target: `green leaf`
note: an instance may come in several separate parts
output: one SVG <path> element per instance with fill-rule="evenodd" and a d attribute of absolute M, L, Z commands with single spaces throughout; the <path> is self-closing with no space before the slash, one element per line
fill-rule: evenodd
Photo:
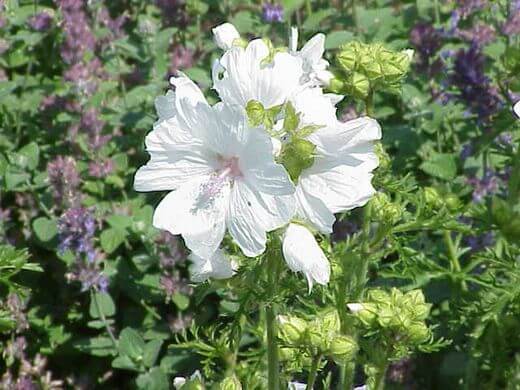
<path fill-rule="evenodd" d="M 431 176 L 437 177 L 437 178 L 445 180 L 452 180 L 455 178 L 457 171 L 456 159 L 454 154 L 440 153 L 436 153 L 431 156 L 427 161 L 425 161 L 420 165 L 420 169 Z"/>
<path fill-rule="evenodd" d="M 179 293 L 175 293 L 172 297 L 172 300 L 181 311 L 187 309 L 189 305 L 190 302 L 189 297 Z"/>
<path fill-rule="evenodd" d="M 288 102 L 285 107 L 285 116 L 283 126 L 284 130 L 285 130 L 290 133 L 295 131 L 297 128 L 299 124 L 299 116 L 296 112 L 293 106 L 290 102 Z"/>
<path fill-rule="evenodd" d="M 132 217 L 125 215 L 121 215 L 115 214 L 110 216 L 106 219 L 109 225 L 114 228 L 124 231 L 127 228 L 131 226 L 132 222 Z"/>
<path fill-rule="evenodd" d="M 159 354 L 161 348 L 164 341 L 157 339 L 154 340 L 152 340 L 145 345 L 143 357 L 143 364 L 147 367 L 152 367 L 155 363 Z"/>
<path fill-rule="evenodd" d="M 87 353 L 94 356 L 105 356 L 114 355 L 116 351 L 115 350 L 111 339 L 108 337 L 99 336 L 101 337 L 90 338 L 86 338 L 77 340 L 73 343 L 74 348 L 82 352 Z"/>
<path fill-rule="evenodd" d="M 141 360 L 143 356 L 145 345 L 145 343 L 143 339 L 137 331 L 131 328 L 127 327 L 120 333 L 119 340 L 119 350 L 122 355 L 126 355 L 135 360 Z"/>
<path fill-rule="evenodd" d="M 147 373 L 139 375 L 136 381 L 137 386 L 139 389 L 154 390 L 165 390 L 169 389 L 169 385 L 167 376 L 165 374 L 159 367 L 155 367 Z"/>
<path fill-rule="evenodd" d="M 139 371 L 139 369 L 137 365 L 133 362 L 131 358 L 125 355 L 123 355 L 116 357 L 112 362 L 112 367 L 114 368 L 128 370 L 135 371 Z"/>
<path fill-rule="evenodd" d="M 33 221 L 33 229 L 37 238 L 43 242 L 48 242 L 52 240 L 56 236 L 58 232 L 56 221 L 44 217 L 40 217 Z"/>
<path fill-rule="evenodd" d="M 39 159 L 39 147 L 35 142 L 31 142 L 20 149 L 17 154 L 21 159 L 23 161 L 23 165 L 19 165 L 27 168 L 30 170 L 34 170 L 37 167 Z"/>
<path fill-rule="evenodd" d="M 336 10 L 332 8 L 326 8 L 328 9 L 323 9 L 313 13 L 307 17 L 302 26 L 303 28 L 304 29 L 309 30 L 313 30 L 319 27 L 320 24 L 327 18 L 332 15 L 336 12 Z"/>
<path fill-rule="evenodd" d="M 113 300 L 108 293 L 94 292 L 91 297 L 91 300 L 89 309 L 89 313 L 91 317 L 96 319 L 101 318 L 101 312 L 105 317 L 109 317 L 115 315 L 116 311 L 115 305 Z M 99 306 L 99 311 L 96 304 L 96 303 L 96 299 Z"/>
<path fill-rule="evenodd" d="M 352 40 L 353 36 L 352 32 L 348 31 L 335 31 L 327 35 L 325 45 L 325 49 L 327 50 L 339 48 L 341 45 Z"/>
<path fill-rule="evenodd" d="M 103 249 L 106 253 L 110 254 L 116 250 L 124 241 L 128 233 L 124 230 L 113 228 L 105 230 L 101 233 L 100 238 L 101 245 Z"/>

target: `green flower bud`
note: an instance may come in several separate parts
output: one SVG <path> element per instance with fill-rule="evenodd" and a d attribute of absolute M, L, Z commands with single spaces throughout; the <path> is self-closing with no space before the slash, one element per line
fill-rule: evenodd
<path fill-rule="evenodd" d="M 257 127 L 262 125 L 264 121 L 265 110 L 261 102 L 254 100 L 250 100 L 246 105 L 246 111 L 248 122 L 251 127 Z"/>
<path fill-rule="evenodd" d="M 370 89 L 370 82 L 368 78 L 362 73 L 354 72 L 347 80 L 347 91 L 354 96 L 360 99 L 364 99 L 368 96 Z"/>
<path fill-rule="evenodd" d="M 285 347 L 280 347 L 279 350 L 279 357 L 281 361 L 292 361 L 296 360 L 297 356 L 297 351 L 295 348 Z"/>
<path fill-rule="evenodd" d="M 430 337 L 430 331 L 426 325 L 422 322 L 415 322 L 410 324 L 406 329 L 411 342 L 415 344 L 420 344 L 427 341 Z"/>
<path fill-rule="evenodd" d="M 427 205 L 428 206 L 433 209 L 439 209 L 443 207 L 444 206 L 444 202 L 436 189 L 432 187 L 425 187 L 424 190 L 424 195 L 425 201 Z"/>
<path fill-rule="evenodd" d="M 203 384 L 202 383 L 199 378 L 195 378 L 189 380 L 183 385 L 179 388 L 182 390 L 203 390 L 205 389 Z"/>
<path fill-rule="evenodd" d="M 356 314 L 359 319 L 364 325 L 368 327 L 369 326 L 375 322 L 377 318 L 377 307 L 375 304 L 369 303 L 363 303 L 363 309 L 357 312 Z"/>
<path fill-rule="evenodd" d="M 316 327 L 310 326 L 307 331 L 307 335 L 306 344 L 312 347 L 316 348 L 321 351 L 325 351 L 329 349 L 330 339 L 327 335 L 323 334 L 322 330 Z"/>
<path fill-rule="evenodd" d="M 240 382 L 236 376 L 232 375 L 234 376 L 227 377 L 219 384 L 218 389 L 221 390 L 242 390 L 242 386 Z"/>
<path fill-rule="evenodd" d="M 372 200 L 372 210 L 375 220 L 379 221 L 388 225 L 393 225 L 401 219 L 403 213 L 403 209 L 401 205 L 391 202 L 390 198 L 384 193 L 377 193 Z"/>
<path fill-rule="evenodd" d="M 454 212 L 460 210 L 462 204 L 458 197 L 454 194 L 451 194 L 451 193 L 446 195 L 445 200 L 446 205 L 449 211 Z"/>
<path fill-rule="evenodd" d="M 293 345 L 298 345 L 302 339 L 306 331 L 308 326 L 306 321 L 297 317 L 291 316 L 278 316 L 279 329 L 279 333 L 280 337 L 285 343 Z"/>
<path fill-rule="evenodd" d="M 389 169 L 391 165 L 391 161 L 390 157 L 386 151 L 385 151 L 383 146 L 382 143 L 378 142 L 375 146 L 375 152 L 378 158 L 379 162 L 379 166 L 378 171 L 383 171 Z"/>
<path fill-rule="evenodd" d="M 343 364 L 351 360 L 357 349 L 357 345 L 355 341 L 351 338 L 347 336 L 343 335 L 338 335 L 331 341 L 330 346 L 330 353 L 334 361 L 339 364 Z"/>
<path fill-rule="evenodd" d="M 296 136 L 292 136 L 290 141 L 283 146 L 281 154 L 281 162 L 289 174 L 290 177 L 295 183 L 303 170 L 311 167 L 314 162 L 314 153 L 316 146 L 308 140 Z"/>
<path fill-rule="evenodd" d="M 341 80 L 338 78 L 334 77 L 330 82 L 328 88 L 331 91 L 335 93 L 339 93 L 340 94 L 345 92 L 346 88 L 345 82 Z"/>
<path fill-rule="evenodd" d="M 320 328 L 324 335 L 329 334 L 334 334 L 340 331 L 341 324 L 338 312 L 335 310 L 331 310 L 324 313 L 320 313 L 318 316 L 318 327 Z"/>

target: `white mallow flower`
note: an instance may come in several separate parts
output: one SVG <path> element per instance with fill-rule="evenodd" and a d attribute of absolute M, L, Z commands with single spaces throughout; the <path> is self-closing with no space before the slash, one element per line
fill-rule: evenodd
<path fill-rule="evenodd" d="M 286 229 L 283 238 L 282 249 L 285 261 L 290 269 L 295 272 L 302 272 L 308 280 L 309 290 L 311 292 L 314 282 L 323 285 L 327 284 L 330 278 L 330 265 L 325 255 L 312 234 L 306 227 L 296 223 L 291 223 Z"/>
<path fill-rule="evenodd" d="M 282 104 L 300 88 L 300 80 L 303 74 L 302 60 L 288 53 L 279 52 L 274 55 L 271 62 L 265 63 L 270 54 L 270 47 L 261 39 L 256 39 L 248 43 L 246 47 L 234 46 L 225 52 L 220 60 L 215 61 L 213 68 L 213 85 L 223 102 L 245 108 L 248 102 L 252 100 L 259 101 L 266 108 Z"/>
<path fill-rule="evenodd" d="M 213 34 L 216 45 L 220 48 L 224 50 L 228 50 L 232 47 L 235 40 L 240 39 L 240 35 L 235 26 L 230 23 L 224 23 L 212 29 Z"/>
<path fill-rule="evenodd" d="M 298 215 L 307 220 L 322 233 L 331 233 L 335 219 L 334 214 L 362 206 L 372 197 L 375 191 L 371 183 L 372 175 L 371 171 L 378 166 L 378 159 L 374 150 L 374 142 L 382 137 L 379 124 L 374 119 L 363 117 L 345 122 L 337 120 L 334 102 L 338 99 L 337 95 L 323 94 L 319 88 L 305 89 L 291 100 L 296 111 L 300 113 L 301 126 L 314 125 L 322 126 L 305 138 L 316 146 L 314 160 L 311 167 L 302 171 L 298 179 L 296 194 Z"/>
<path fill-rule="evenodd" d="M 230 261 L 222 250 L 218 249 L 211 257 L 206 259 L 196 255 L 195 253 L 191 253 L 188 258 L 191 262 L 190 268 L 191 280 L 195 282 L 203 282 L 211 278 L 218 279 L 226 279 L 232 277 L 235 272 L 236 264 Z"/>
<path fill-rule="evenodd" d="M 305 390 L 307 389 L 307 385 L 305 383 L 295 382 L 290 382 L 289 381 L 287 390 Z"/>
<path fill-rule="evenodd" d="M 322 58 L 325 50 L 325 35 L 321 33 L 315 35 L 302 47 L 300 51 L 297 50 L 298 42 L 298 28 L 292 27 L 289 43 L 290 53 L 294 56 L 301 58 L 303 61 L 303 68 L 304 74 L 300 82 L 306 83 L 309 82 L 314 85 L 328 85 L 334 76 L 331 72 L 327 70 L 329 63 Z"/>
<path fill-rule="evenodd" d="M 246 256 L 257 256 L 265 250 L 266 232 L 279 228 L 290 220 L 294 212 L 294 187 L 284 168 L 273 160 L 271 138 L 264 132 L 249 128 L 244 115 L 221 103 L 210 108 L 197 86 L 183 75 L 170 81 L 176 88 L 175 93 L 169 93 L 166 100 L 158 99 L 160 119 L 146 138 L 146 147 L 150 157 L 149 162 L 138 170 L 135 176 L 135 189 L 139 191 L 159 191 L 170 190 L 157 207 L 153 217 L 154 226 L 174 234 L 181 234 L 188 248 L 201 258 L 210 259 L 218 248 L 227 229 Z"/>
<path fill-rule="evenodd" d="M 520 120 L 520 101 L 519 101 L 514 104 L 513 109 L 514 112 L 518 119 L 519 118 Z"/>

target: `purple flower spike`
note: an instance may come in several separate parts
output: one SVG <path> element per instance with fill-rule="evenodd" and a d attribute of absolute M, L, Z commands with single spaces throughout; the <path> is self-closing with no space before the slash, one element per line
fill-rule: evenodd
<path fill-rule="evenodd" d="M 28 23 L 31 28 L 37 31 L 42 32 L 46 31 L 51 27 L 53 18 L 49 13 L 45 12 L 40 12 L 29 19 Z"/>
<path fill-rule="evenodd" d="M 283 21 L 284 17 L 284 10 L 282 5 L 276 4 L 265 3 L 262 8 L 262 16 L 264 21 L 268 23 L 281 22 Z"/>

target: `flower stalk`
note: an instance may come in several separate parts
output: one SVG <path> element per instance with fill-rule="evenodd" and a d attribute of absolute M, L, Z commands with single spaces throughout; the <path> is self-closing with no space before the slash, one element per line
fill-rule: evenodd
<path fill-rule="evenodd" d="M 275 303 L 273 301 L 277 292 L 278 272 L 278 257 L 273 255 L 273 251 L 268 251 L 269 256 L 267 260 L 268 268 L 268 298 L 269 302 L 266 306 L 266 317 L 267 348 L 268 370 L 268 390 L 280 390 L 279 371 L 279 360 L 277 340 L 278 331 L 277 326 L 276 315 L 277 315 Z"/>

